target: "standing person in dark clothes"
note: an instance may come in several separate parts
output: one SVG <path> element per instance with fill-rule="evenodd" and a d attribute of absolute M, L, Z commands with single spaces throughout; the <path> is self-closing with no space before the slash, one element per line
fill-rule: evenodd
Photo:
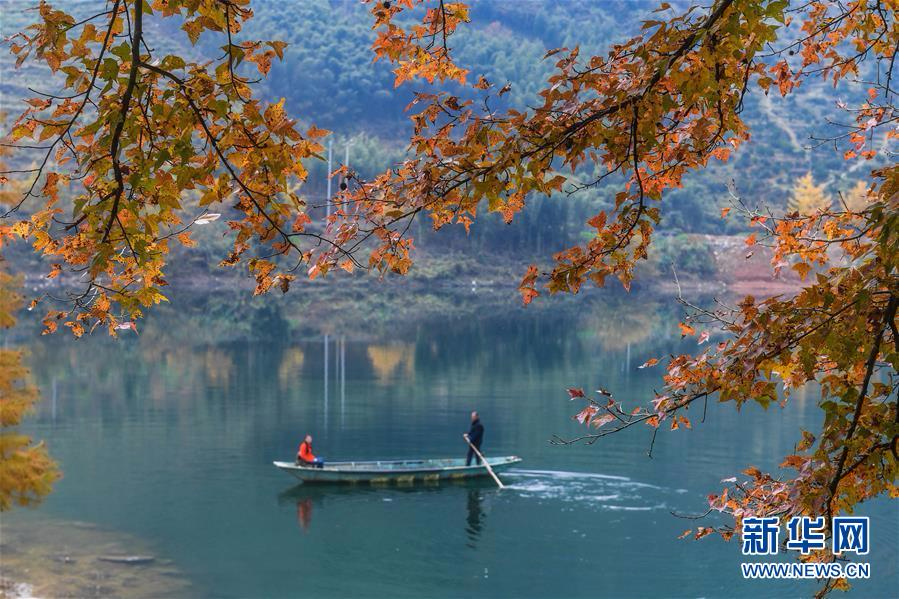
<path fill-rule="evenodd" d="M 471 414 L 471 426 L 469 432 L 463 435 L 471 444 L 480 451 L 480 447 L 483 440 L 484 432 L 484 427 L 479 418 L 478 412 L 474 410 Z M 469 447 L 466 460 L 466 466 L 470 465 L 473 457 L 475 457 L 477 464 L 481 464 L 481 459 L 475 453 L 473 449 Z"/>

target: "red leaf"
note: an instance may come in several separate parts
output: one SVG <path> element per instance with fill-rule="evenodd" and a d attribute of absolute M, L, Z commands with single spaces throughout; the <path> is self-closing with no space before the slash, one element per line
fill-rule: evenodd
<path fill-rule="evenodd" d="M 579 423 L 589 425 L 592 418 L 598 412 L 598 408 L 594 406 L 590 405 L 585 408 L 574 417 Z"/>
<path fill-rule="evenodd" d="M 137 332 L 136 324 L 132 321 L 127 322 L 123 322 L 118 324 L 114 327 L 116 330 L 133 330 L 136 334 Z"/>
<path fill-rule="evenodd" d="M 597 428 L 598 428 L 616 419 L 614 415 L 610 414 L 606 414 L 601 417 L 597 418 L 592 421 L 592 425 Z"/>

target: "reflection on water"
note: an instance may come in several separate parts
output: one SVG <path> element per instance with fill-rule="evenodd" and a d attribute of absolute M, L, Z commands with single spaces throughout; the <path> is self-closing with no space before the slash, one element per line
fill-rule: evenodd
<path fill-rule="evenodd" d="M 470 542 L 468 546 L 474 549 L 482 530 L 484 517 L 482 513 L 482 498 L 479 489 L 469 489 L 467 497 L 467 523 L 466 530 Z"/>
<path fill-rule="evenodd" d="M 321 502 L 323 498 L 323 494 L 316 492 L 314 488 L 308 485 L 304 485 L 300 484 L 295 487 L 279 493 L 278 498 L 279 505 L 295 504 L 296 510 L 296 519 L 299 529 L 304 532 L 308 532 L 312 523 L 313 513 L 315 502 Z"/>
<path fill-rule="evenodd" d="M 300 526 L 304 531 L 308 530 L 311 523 L 313 504 L 311 498 L 297 499 L 297 519 Z"/>
<path fill-rule="evenodd" d="M 415 497 L 428 493 L 451 493 L 463 490 L 466 504 L 465 532 L 468 536 L 470 548 L 476 548 L 476 542 L 483 529 L 486 516 L 482 505 L 486 494 L 497 490 L 494 482 L 483 480 L 461 480 L 459 481 L 445 481 L 389 487 L 362 485 L 323 485 L 299 484 L 277 493 L 277 501 L 280 506 L 294 505 L 296 509 L 296 519 L 299 529 L 305 533 L 309 531 L 313 521 L 313 512 L 333 512 L 330 517 L 340 519 L 341 510 L 352 509 L 357 500 L 391 502 L 395 499 Z"/>
<path fill-rule="evenodd" d="M 660 372 L 635 368 L 649 358 L 696 347 L 676 334 L 677 307 L 663 298 L 597 296 L 521 310 L 513 299 L 498 306 L 469 306 L 465 298 L 434 300 L 439 309 L 457 310 L 431 319 L 410 318 L 401 306 L 376 307 L 335 302 L 329 315 L 303 297 L 244 304 L 216 297 L 155 312 L 139 331 L 114 341 L 99 336 L 78 341 L 59 336 L 39 338 L 31 344 L 32 366 L 46 397 L 25 431 L 47 441 L 65 473 L 55 492 L 33 516 L 86 520 L 148 540 L 159 553 L 171 557 L 201 596 L 225 597 L 469 596 L 570 597 L 671 595 L 721 597 L 757 596 L 762 587 L 739 576 L 740 548 L 711 537 L 695 543 L 676 539 L 687 526 L 668 512 L 701 513 L 707 493 L 720 491 L 721 481 L 750 465 L 773 470 L 797 441 L 800 427 L 815 428 L 818 417 L 814 393 L 799 395 L 785 410 L 709 405 L 706 421 L 688 432 L 659 433 L 651 460 L 645 456 L 651 433 L 637 430 L 590 446 L 559 447 L 547 443 L 554 433 L 569 437 L 580 431 L 566 387 L 607 388 L 626 401 L 645 401 L 659 384 Z M 479 411 L 487 427 L 485 455 L 521 455 L 523 468 L 501 474 L 508 486 L 499 491 L 491 481 L 403 488 L 292 486 L 293 479 L 271 466 L 272 460 L 292 458 L 302 434 L 313 434 L 316 449 L 331 460 L 464 457 L 467 449 L 459 434 L 468 428 L 470 411 Z M 872 519 L 872 570 L 884 574 L 855 586 L 863 596 L 883 596 L 899 585 L 895 503 L 877 502 L 862 508 Z M 763 585 L 763 595 L 810 595 L 816 584 L 781 581 Z M 668 575 L 635 576 L 662 563 L 666 572 L 685 572 L 675 594 Z"/>

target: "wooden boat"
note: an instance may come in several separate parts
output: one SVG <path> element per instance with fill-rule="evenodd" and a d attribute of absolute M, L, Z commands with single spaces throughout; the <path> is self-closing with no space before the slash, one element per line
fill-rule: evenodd
<path fill-rule="evenodd" d="M 397 484 L 409 484 L 417 482 L 435 482 L 441 480 L 455 480 L 489 475 L 486 466 L 473 463 L 469 466 L 465 466 L 465 459 L 439 459 L 337 462 L 326 463 L 323 469 L 297 465 L 293 462 L 273 461 L 276 467 L 294 476 L 304 483 Z M 488 457 L 488 462 L 495 472 L 500 472 L 522 461 L 518 456 Z"/>

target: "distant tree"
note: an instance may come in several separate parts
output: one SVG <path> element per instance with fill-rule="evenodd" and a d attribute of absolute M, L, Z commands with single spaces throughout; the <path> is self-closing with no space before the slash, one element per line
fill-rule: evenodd
<path fill-rule="evenodd" d="M 5 511 L 16 505 L 32 505 L 40 501 L 51 489 L 53 481 L 59 476 L 56 464 L 50 458 L 43 444 L 33 444 L 30 438 L 17 432 L 16 428 L 24 416 L 39 398 L 39 391 L 30 383 L 28 370 L 23 363 L 22 351 L 14 348 L 2 347 L 0 351 L 0 511 Z M 21 278 L 8 273 L 2 253 L 0 253 L 0 329 L 9 329 L 16 323 L 15 312 L 22 306 L 23 298 L 19 292 Z M 1 189 L 0 194 L 0 209 L 15 197 L 15 190 Z M 2 161 L 10 152 L 6 145 L 0 145 L 0 170 L 7 168 Z M 5 122 L 5 115 L 0 114 L 0 122 Z M 3 239 L 0 237 L 0 252 L 3 248 Z"/>
<path fill-rule="evenodd" d="M 67 269 L 82 273 L 87 284 L 60 310 L 50 309 L 44 324 L 52 331 L 61 321 L 77 335 L 102 324 L 111 333 L 163 297 L 165 259 L 171 243 L 193 244 L 188 230 L 227 213 L 234 246 L 224 265 L 245 260 L 261 294 L 275 286 L 286 291 L 301 266 L 312 279 L 336 269 L 368 268 L 405 274 L 411 265 L 411 221 L 426 214 L 436 229 L 453 222 L 468 228 L 485 208 L 512 223 L 534 197 L 613 184 L 613 203 L 586 220 L 589 240 L 555 253 L 548 267 L 529 266 L 519 286 L 526 304 L 542 293 L 577 292 L 585 282 L 600 286 L 613 277 L 629 288 L 636 262 L 646 258 L 666 191 L 682 186 L 685 174 L 729 158 L 750 136 L 741 114 L 746 93 L 789 93 L 810 76 L 823 76 L 838 86 L 848 77 L 871 80 L 865 103 L 844 109 L 846 120 L 832 143 L 847 145 L 846 160 L 878 158 L 875 135 L 897 138 L 894 67 L 899 28 L 894 7 L 882 1 L 717 0 L 677 11 L 665 2 L 637 36 L 611 46 L 607 54 L 582 57 L 579 48 L 555 48 L 553 72 L 532 110 L 495 109 L 510 88 L 470 74 L 452 60 L 453 33 L 469 18 L 466 4 L 433 0 L 369 1 L 376 31 L 374 57 L 393 63 L 396 85 L 422 80 L 437 85 L 413 101 L 411 157 L 369 181 L 344 170 L 349 184 L 335 197 L 336 209 L 324 231 L 310 226 L 307 204 L 288 189 L 290 179 L 306 177 L 302 160 L 320 157 L 322 130 L 311 126 L 303 134 L 280 105 L 255 100 L 249 65 L 265 76 L 284 43 L 234 40 L 251 13 L 247 0 L 113 0 L 82 19 L 41 3 L 40 22 L 12 40 L 19 62 L 32 56 L 58 74 L 66 88 L 33 96 L 11 131 L 15 142 L 44 153 L 20 202 L 38 203 L 30 217 L 0 226 L 0 237 L 26 237 L 53 263 L 51 277 Z M 814 266 L 821 272 L 793 297 L 758 300 L 750 295 L 732 309 L 694 307 L 679 327 L 684 336 L 697 335 L 702 351 L 670 358 L 664 386 L 651 402 L 631 408 L 607 397 L 588 400 L 579 389 L 570 394 L 589 403 L 579 418 L 592 427 L 591 440 L 645 423 L 654 434 L 662 426 L 690 428 L 687 412 L 711 398 L 735 404 L 785 402 L 791 391 L 815 380 L 822 390 L 820 431 L 808 432 L 784 465 L 796 473 L 783 481 L 750 467 L 743 480 L 711 499 L 709 508 L 732 515 L 737 526 L 746 515 L 835 515 L 879 494 L 896 495 L 898 420 L 895 396 L 899 349 L 896 313 L 899 302 L 899 167 L 875 161 L 871 176 L 871 202 L 861 215 L 843 212 L 775 216 L 734 194 L 732 209 L 756 229 L 745 241 L 773 246 L 775 271 L 789 266 L 805 278 Z M 205 63 L 158 51 L 145 20 L 178 18 L 191 42 L 215 32 L 225 50 L 222 57 Z M 62 215 L 59 190 L 70 184 L 76 191 L 71 216 Z M 595 172 L 583 184 L 572 184 L 562 170 Z M 716 531 L 729 539 L 734 528 L 698 527 L 697 538 Z M 870 59 L 879 64 L 877 74 L 866 78 L 862 64 Z M 182 203 L 187 190 L 200 194 L 199 206 Z M 807 559 L 833 561 L 833 554 L 818 552 Z M 719 343 L 703 345 L 715 331 L 725 334 Z"/>
<path fill-rule="evenodd" d="M 54 480 L 58 477 L 57 465 L 51 460 L 43 444 L 33 444 L 29 437 L 15 431 L 22 418 L 32 407 L 39 397 L 38 391 L 29 381 L 29 372 L 22 362 L 22 352 L 16 349 L 2 348 L 0 352 L 0 511 L 7 511 L 14 505 L 30 505 L 37 502 L 50 491 Z M 22 298 L 15 290 L 19 283 L 16 278 L 3 270 L 0 260 L 0 327 L 9 328 L 16 322 L 12 315 L 20 306 Z"/>
<path fill-rule="evenodd" d="M 868 184 L 860 180 L 844 194 L 844 201 L 849 211 L 862 213 L 867 209 L 872 199 Z"/>
<path fill-rule="evenodd" d="M 797 180 L 788 203 L 788 211 L 797 213 L 808 216 L 830 208 L 832 203 L 831 199 L 827 196 L 823 185 L 819 186 L 815 185 L 811 172 Z"/>

